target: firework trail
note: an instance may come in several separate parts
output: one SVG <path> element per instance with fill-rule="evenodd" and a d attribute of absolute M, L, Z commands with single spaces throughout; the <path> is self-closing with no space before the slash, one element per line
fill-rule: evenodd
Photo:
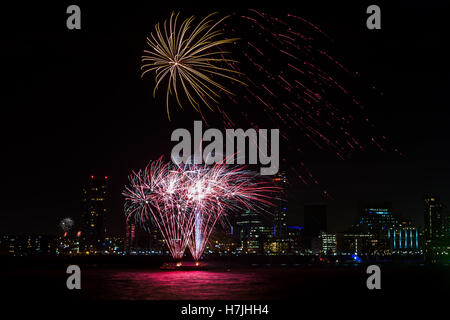
<path fill-rule="evenodd" d="M 188 241 L 188 236 L 187 232 L 192 228 L 193 220 L 190 216 L 189 211 L 185 211 L 182 202 L 181 191 L 183 188 L 183 181 L 178 179 L 177 170 L 174 170 L 170 164 L 163 164 L 161 158 L 157 161 L 152 163 L 143 170 L 137 172 L 133 172 L 129 177 L 130 185 L 125 188 L 124 195 L 126 197 L 125 210 L 128 219 L 133 218 L 137 222 L 144 226 L 149 222 L 157 227 L 160 231 L 174 259 L 178 260 L 182 258 Z"/>
<path fill-rule="evenodd" d="M 149 222 L 158 227 L 174 259 L 178 260 L 182 257 L 187 246 L 195 260 L 200 259 L 215 224 L 219 221 L 224 222 L 228 213 L 245 210 L 260 211 L 271 205 L 271 201 L 279 188 L 270 184 L 268 180 L 264 180 L 257 174 L 242 167 L 229 167 L 224 164 L 217 164 L 210 166 L 202 166 L 189 164 L 178 166 L 171 163 L 163 163 L 162 158 L 151 163 L 144 169 L 130 175 L 130 185 L 125 188 L 126 209 L 127 219 L 133 218 L 143 226 Z"/>
<path fill-rule="evenodd" d="M 243 83 L 234 76 L 240 73 L 232 68 L 236 62 L 225 57 L 230 53 L 221 48 L 238 40 L 234 38 L 223 38 L 224 33 L 216 28 L 228 17 L 222 18 L 215 22 L 211 18 L 217 13 L 212 13 L 199 22 L 194 28 L 193 24 L 194 16 L 190 17 L 179 24 L 179 14 L 172 13 L 169 20 L 164 21 L 162 28 L 158 22 L 155 27 L 155 33 L 151 33 L 147 40 L 148 50 L 145 50 L 142 59 L 142 76 L 149 72 L 156 72 L 156 83 L 153 93 L 154 97 L 157 90 L 161 85 L 166 85 L 166 103 L 167 113 L 170 120 L 169 105 L 169 97 L 174 94 L 178 105 L 182 107 L 179 92 L 180 85 L 187 99 L 194 109 L 200 112 L 200 104 L 202 103 L 212 110 L 220 97 L 219 92 L 224 92 L 231 95 L 233 93 L 220 83 L 221 80 L 230 80 Z"/>
<path fill-rule="evenodd" d="M 372 149 L 384 151 L 388 150 L 386 137 L 375 133 L 374 126 L 367 117 L 364 106 L 348 87 L 355 87 L 360 80 L 357 72 L 353 73 L 328 52 L 331 38 L 317 26 L 301 17 L 290 14 L 275 16 L 256 10 L 249 10 L 244 14 L 234 14 L 235 21 L 227 26 L 231 33 L 237 33 L 242 40 L 238 44 L 241 54 L 240 65 L 234 67 L 243 74 L 240 78 L 248 84 L 238 96 L 228 96 L 234 103 L 247 106 L 237 113 L 232 110 L 221 110 L 225 127 L 233 127 L 248 123 L 255 127 L 280 127 L 280 134 L 286 145 L 287 153 L 304 154 L 309 148 L 334 153 L 337 158 L 346 159 L 356 151 L 365 151 Z M 281 158 L 284 165 L 292 170 L 297 178 L 305 184 L 319 184 L 305 164 L 296 157 L 295 164 Z M 393 148 L 395 152 L 400 153 L 397 149 Z"/>

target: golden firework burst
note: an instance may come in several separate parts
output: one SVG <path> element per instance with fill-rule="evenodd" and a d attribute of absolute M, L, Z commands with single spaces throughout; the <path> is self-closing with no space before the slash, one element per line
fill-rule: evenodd
<path fill-rule="evenodd" d="M 221 49 L 237 40 L 237 38 L 224 38 L 224 34 L 218 27 L 228 16 L 215 21 L 211 18 L 218 13 L 214 11 L 193 27 L 194 15 L 179 24 L 179 14 L 172 13 L 169 20 L 165 20 L 162 29 L 159 23 L 155 25 L 155 30 L 147 39 L 148 50 L 144 50 L 142 58 L 142 77 L 149 72 L 156 72 L 156 84 L 153 91 L 154 98 L 159 87 L 166 83 L 166 103 L 167 113 L 170 120 L 169 106 L 170 96 L 175 95 L 178 105 L 182 108 L 179 91 L 183 91 L 187 99 L 196 111 L 200 111 L 201 103 L 205 104 L 209 109 L 214 110 L 213 104 L 217 105 L 220 92 L 225 92 L 232 95 L 234 94 L 221 84 L 219 79 L 226 79 L 246 85 L 237 78 L 241 73 L 233 68 L 237 62 L 227 58 L 231 52 Z"/>

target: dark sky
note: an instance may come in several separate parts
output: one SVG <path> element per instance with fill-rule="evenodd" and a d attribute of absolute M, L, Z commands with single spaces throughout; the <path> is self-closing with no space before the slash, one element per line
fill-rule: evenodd
<path fill-rule="evenodd" d="M 81 188 L 91 174 L 110 176 L 111 210 L 107 222 L 112 233 L 122 234 L 123 226 L 121 191 L 131 170 L 143 167 L 149 160 L 171 151 L 170 134 L 177 127 L 190 127 L 198 116 L 189 111 L 176 111 L 172 122 L 168 122 L 163 103 L 152 98 L 152 80 L 140 80 L 139 66 L 146 35 L 154 24 L 168 16 L 173 9 L 179 9 L 185 15 L 210 13 L 214 8 L 158 8 L 151 5 L 113 5 L 103 6 L 82 5 L 82 31 L 65 30 L 65 6 L 11 8 L 2 24 L 2 43 L 1 47 L 3 85 L 1 127 L 2 167 L 0 233 L 56 233 L 59 219 L 68 216 L 79 218 L 81 210 Z M 447 43 L 449 38 L 445 32 L 447 8 L 437 5 L 400 3 L 396 6 L 382 5 L 382 30 L 370 31 L 365 26 L 365 5 L 326 6 L 265 10 L 269 12 L 291 12 L 309 19 L 333 37 L 333 51 L 347 67 L 359 72 L 367 86 L 375 85 L 384 95 L 367 102 L 367 112 L 379 132 L 387 137 L 405 156 L 390 152 L 357 153 L 345 162 L 313 150 L 307 157 L 308 165 L 332 197 L 328 204 L 330 230 L 341 230 L 353 222 L 360 201 L 391 201 L 396 213 L 412 219 L 422 226 L 422 198 L 426 192 L 435 192 L 450 205 L 450 162 L 447 94 L 450 85 Z M 320 200 L 320 189 L 303 186 L 290 191 L 295 199 L 290 205 L 291 223 L 302 223 L 302 203 Z M 219 10 L 225 14 L 236 10 L 224 8 Z"/>

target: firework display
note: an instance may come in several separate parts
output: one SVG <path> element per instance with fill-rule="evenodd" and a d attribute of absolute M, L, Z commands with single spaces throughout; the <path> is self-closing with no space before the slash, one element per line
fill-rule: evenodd
<path fill-rule="evenodd" d="M 177 166 L 171 163 L 165 163 L 161 159 L 151 162 L 146 168 L 130 175 L 130 185 L 125 188 L 126 209 L 127 219 L 134 219 L 144 226 L 148 223 L 158 227 L 174 259 L 178 260 L 182 257 L 187 246 L 195 260 L 200 259 L 214 226 L 218 221 L 225 222 L 226 215 L 232 212 L 245 210 L 260 211 L 272 205 L 271 201 L 277 189 L 257 174 L 242 167 L 230 167 L 224 164 L 217 164 L 210 166 L 203 166 L 187 164 L 182 166 Z"/>
<path fill-rule="evenodd" d="M 373 149 L 381 151 L 394 151 L 401 155 L 398 149 L 390 146 L 386 136 L 378 133 L 366 114 L 364 103 L 352 91 L 362 82 L 358 72 L 353 72 L 331 53 L 330 45 L 334 40 L 318 26 L 301 16 L 290 14 L 275 15 L 259 10 L 250 9 L 244 12 L 234 12 L 229 19 L 215 23 L 210 19 L 214 13 L 203 19 L 196 28 L 192 28 L 192 17 L 179 24 L 177 15 L 173 14 L 162 26 L 156 24 L 156 34 L 152 34 L 147 40 L 150 50 L 145 50 L 142 69 L 144 74 L 150 71 L 156 71 L 156 82 L 154 93 L 167 77 L 166 107 L 169 115 L 169 97 L 173 92 L 179 105 L 180 101 L 177 86 L 182 88 L 191 104 L 199 111 L 199 100 L 212 109 L 211 100 L 224 128 L 250 126 L 254 128 L 262 127 L 283 128 L 280 134 L 289 153 L 304 155 L 309 149 L 332 153 L 339 159 L 348 159 L 355 152 Z M 293 163 L 283 158 L 283 165 L 304 185 L 318 185 L 319 181 L 314 176 L 304 160 Z M 226 89 L 213 79 L 213 75 L 220 78 L 231 78 L 233 83 L 245 83 L 245 86 L 236 86 Z M 223 108 L 216 100 L 220 92 L 240 108 Z M 235 45 L 235 56 L 229 59 L 230 53 L 219 48 L 223 45 Z M 202 114 L 204 122 L 211 120 L 210 114 Z M 379 93 L 375 87 L 362 89 L 371 90 L 375 96 Z M 224 26 L 222 32 L 215 29 L 221 22 Z M 230 39 L 223 39 L 225 32 Z"/>
<path fill-rule="evenodd" d="M 379 150 L 386 150 L 386 137 L 375 135 L 373 126 L 365 114 L 363 103 L 346 87 L 358 81 L 359 74 L 351 71 L 329 52 L 328 45 L 332 39 L 321 28 L 302 17 L 290 14 L 278 16 L 251 9 L 243 13 L 233 13 L 232 18 L 225 21 L 229 16 L 213 22 L 214 12 L 195 25 L 193 17 L 180 22 L 178 14 L 173 14 L 161 25 L 156 23 L 155 30 L 147 39 L 148 48 L 142 58 L 142 76 L 150 72 L 156 73 L 156 84 L 153 91 L 154 97 L 159 87 L 166 85 L 166 107 L 169 118 L 169 106 L 174 103 L 182 107 L 181 88 L 190 104 L 199 112 L 201 103 L 212 109 L 218 110 L 219 120 L 225 128 L 240 126 L 284 128 L 281 134 L 290 153 L 304 154 L 308 147 L 334 153 L 339 159 L 346 159 L 353 151 L 364 151 L 372 145 Z M 247 173 L 227 169 L 223 164 L 210 167 L 187 165 L 180 167 L 162 163 L 160 159 L 144 170 L 132 174 L 130 178 L 131 185 L 124 194 L 127 198 L 127 215 L 141 222 L 149 221 L 160 229 L 174 258 L 179 259 L 187 246 L 196 261 L 200 258 L 214 225 L 225 216 L 225 212 L 234 209 L 235 202 L 245 207 L 268 201 L 263 197 L 243 201 L 253 183 L 237 184 Z M 283 157 L 284 165 L 305 185 L 320 184 L 302 160 L 289 163 Z M 219 93 L 225 95 L 235 104 L 243 107 L 225 109 L 218 104 Z M 239 64 L 221 47 L 237 45 Z M 228 90 L 220 83 L 219 79 L 228 79 L 235 83 L 249 84 Z M 232 193 L 229 188 L 238 186 L 243 189 Z M 176 96 L 173 102 L 168 98 L 172 95 Z M 240 93 L 235 96 L 231 91 Z"/>
<path fill-rule="evenodd" d="M 233 93 L 220 83 L 225 79 L 243 83 L 234 76 L 240 73 L 233 68 L 236 61 L 226 58 L 230 54 L 221 47 L 233 43 L 237 38 L 223 38 L 224 33 L 217 28 L 226 17 L 215 21 L 211 19 L 216 13 L 210 14 L 194 26 L 194 16 L 179 23 L 179 14 L 172 13 L 169 20 L 164 22 L 162 28 L 158 22 L 155 27 L 155 32 L 147 38 L 148 50 L 145 50 L 142 59 L 142 76 L 149 72 L 156 72 L 156 83 L 153 93 L 154 97 L 157 90 L 162 85 L 166 85 L 166 103 L 167 113 L 170 120 L 169 107 L 170 103 L 169 96 L 174 95 L 178 105 L 182 106 L 179 90 L 180 86 L 190 104 L 199 112 L 202 103 L 212 110 L 217 103 L 220 92 Z"/>

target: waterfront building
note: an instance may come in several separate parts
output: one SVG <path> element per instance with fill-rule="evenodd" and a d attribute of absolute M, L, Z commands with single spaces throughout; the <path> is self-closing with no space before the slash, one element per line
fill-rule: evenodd
<path fill-rule="evenodd" d="M 427 196 L 424 200 L 424 225 L 425 251 L 428 256 L 450 255 L 450 215 L 447 207 L 442 203 L 439 200 L 436 196 Z"/>

